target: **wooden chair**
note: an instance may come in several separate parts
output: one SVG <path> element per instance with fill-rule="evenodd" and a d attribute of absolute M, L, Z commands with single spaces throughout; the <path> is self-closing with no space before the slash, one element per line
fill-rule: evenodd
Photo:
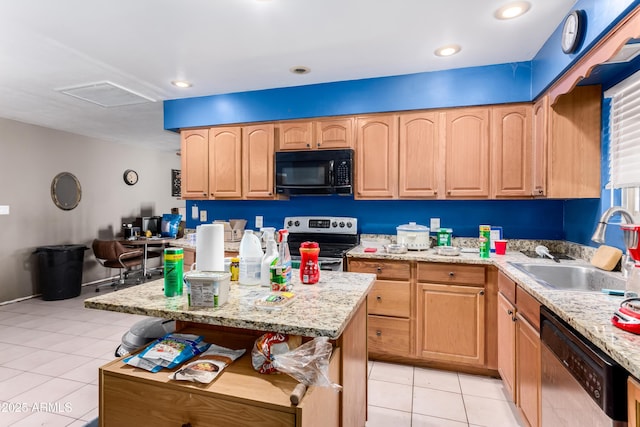
<path fill-rule="evenodd" d="M 144 255 L 142 250 L 126 248 L 117 240 L 103 240 L 95 239 L 92 244 L 92 248 L 96 259 L 101 265 L 107 268 L 115 268 L 119 269 L 119 279 L 110 283 L 101 284 L 95 288 L 98 293 L 101 287 L 108 286 L 114 287 L 116 291 L 119 286 L 125 285 L 126 280 L 131 279 L 135 275 L 135 284 L 140 284 L 143 280 L 141 269 L 133 270 L 137 266 L 142 266 Z"/>

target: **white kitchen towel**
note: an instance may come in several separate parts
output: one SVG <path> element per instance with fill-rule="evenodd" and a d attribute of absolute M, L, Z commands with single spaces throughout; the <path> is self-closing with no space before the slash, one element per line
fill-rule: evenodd
<path fill-rule="evenodd" d="M 196 227 L 196 268 L 201 271 L 224 271 L 224 226 L 221 224 L 204 224 Z"/>

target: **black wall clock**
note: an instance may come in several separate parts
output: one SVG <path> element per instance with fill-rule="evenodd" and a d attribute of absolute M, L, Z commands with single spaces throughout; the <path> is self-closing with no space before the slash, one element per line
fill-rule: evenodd
<path fill-rule="evenodd" d="M 562 51 L 566 54 L 574 53 L 577 49 L 582 41 L 586 26 L 586 18 L 584 12 L 581 10 L 574 10 L 566 17 L 562 28 L 561 43 Z"/>
<path fill-rule="evenodd" d="M 135 171 L 131 169 L 126 169 L 123 175 L 123 178 L 126 184 L 131 185 L 135 185 L 138 181 L 138 173 Z"/>

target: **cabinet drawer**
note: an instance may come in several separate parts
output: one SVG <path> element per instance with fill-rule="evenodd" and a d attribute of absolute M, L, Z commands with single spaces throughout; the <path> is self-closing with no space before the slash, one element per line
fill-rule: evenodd
<path fill-rule="evenodd" d="M 485 270 L 484 266 L 457 264 L 423 263 L 418 263 L 417 268 L 417 278 L 419 282 L 432 282 L 458 284 L 484 285 L 485 281 Z"/>
<path fill-rule="evenodd" d="M 403 317 L 408 318 L 410 315 L 410 284 L 406 282 L 377 280 L 368 295 L 368 314 L 373 314 L 387 316 Z"/>
<path fill-rule="evenodd" d="M 516 286 L 515 282 L 514 282 L 501 272 L 498 275 L 498 289 L 511 304 L 516 304 Z"/>
<path fill-rule="evenodd" d="M 368 346 L 369 352 L 378 353 L 384 353 L 400 355 L 408 355 L 410 351 L 410 323 L 409 319 L 398 319 L 388 318 L 372 315 L 368 315 Z"/>
<path fill-rule="evenodd" d="M 369 260 L 356 259 L 349 259 L 349 271 L 353 272 L 370 273 L 377 274 L 377 279 L 405 280 L 409 280 L 410 276 L 410 263 L 403 261 Z"/>
<path fill-rule="evenodd" d="M 518 286 L 516 288 L 516 301 L 517 311 L 525 318 L 529 321 L 536 331 L 540 332 L 540 303 L 535 298 Z"/>

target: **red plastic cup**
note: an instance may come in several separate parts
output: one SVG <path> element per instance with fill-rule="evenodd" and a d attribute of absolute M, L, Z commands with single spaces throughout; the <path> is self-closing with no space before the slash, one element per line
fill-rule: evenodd
<path fill-rule="evenodd" d="M 495 247 L 495 251 L 496 255 L 503 255 L 506 253 L 507 241 L 508 240 L 496 240 L 494 241 Z"/>

